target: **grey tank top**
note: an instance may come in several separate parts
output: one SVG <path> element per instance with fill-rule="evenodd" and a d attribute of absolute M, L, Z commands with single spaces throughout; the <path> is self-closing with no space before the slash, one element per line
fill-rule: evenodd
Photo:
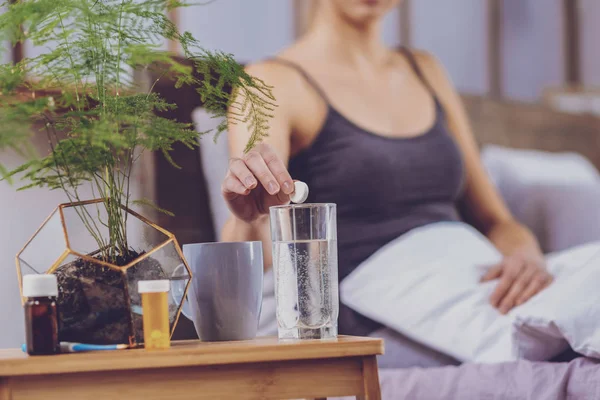
<path fill-rule="evenodd" d="M 412 53 L 406 49 L 401 49 L 416 74 L 434 98 L 436 112 L 433 126 L 418 136 L 406 138 L 384 137 L 357 126 L 334 108 L 325 93 L 313 78 L 300 66 L 283 59 L 271 59 L 297 70 L 325 101 L 328 108 L 325 122 L 313 143 L 289 160 L 289 170 L 292 177 L 307 183 L 310 189 L 308 203 L 337 203 L 339 276 L 341 280 L 381 247 L 412 229 L 436 222 L 460 220 L 456 205 L 461 195 L 464 181 L 464 168 L 461 154 L 446 125 L 444 110 L 433 90 L 422 73 Z M 378 328 L 378 324 L 341 305 L 338 330 L 343 334 L 366 335 Z"/>

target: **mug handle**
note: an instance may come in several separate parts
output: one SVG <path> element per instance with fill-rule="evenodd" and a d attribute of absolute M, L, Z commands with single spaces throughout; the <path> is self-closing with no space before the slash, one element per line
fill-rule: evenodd
<path fill-rule="evenodd" d="M 192 312 L 190 304 L 187 298 L 183 298 L 185 293 L 185 289 L 187 284 L 187 280 L 179 279 L 171 279 L 171 295 L 173 300 L 178 304 L 182 304 L 181 310 L 185 317 L 192 320 Z M 175 269 L 172 274 L 172 278 L 182 276 L 180 274 L 182 270 L 186 270 L 184 264 L 179 264 Z"/>

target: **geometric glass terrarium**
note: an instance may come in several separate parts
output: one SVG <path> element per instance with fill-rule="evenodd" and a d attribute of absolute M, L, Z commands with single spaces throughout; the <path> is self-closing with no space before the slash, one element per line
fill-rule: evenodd
<path fill-rule="evenodd" d="M 98 344 L 143 344 L 142 307 L 137 284 L 139 280 L 170 280 L 169 313 L 171 334 L 175 328 L 190 282 L 191 273 L 175 236 L 133 211 L 121 205 L 124 215 L 122 219 L 127 237 L 128 257 L 115 263 L 106 262 L 101 259 L 99 243 L 109 243 L 106 209 L 100 205 L 103 199 L 74 203 L 62 204 L 52 213 L 19 253 L 16 258 L 19 285 L 22 290 L 22 275 L 52 273 L 57 276 L 59 288 L 58 304 L 59 318 L 59 340 L 64 341 Z"/>

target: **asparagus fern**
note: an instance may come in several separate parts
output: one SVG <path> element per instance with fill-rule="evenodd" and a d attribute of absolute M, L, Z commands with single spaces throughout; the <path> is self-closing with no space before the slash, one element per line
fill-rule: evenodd
<path fill-rule="evenodd" d="M 47 50 L 41 55 L 25 59 L 15 65 L 0 65 L 0 149 L 12 149 L 27 157 L 33 155 L 29 143 L 35 127 L 40 127 L 47 137 L 51 150 L 47 156 L 30 158 L 25 164 L 11 171 L 0 165 L 0 177 L 7 179 L 19 176 L 27 181 L 21 189 L 44 187 L 63 190 L 71 201 L 81 201 L 78 188 L 88 182 L 103 202 L 108 218 L 102 224 L 108 227 L 109 237 L 105 239 L 92 222 L 95 217 L 84 209 L 79 210 L 79 216 L 98 243 L 102 258 L 111 263 L 130 251 L 127 239 L 127 213 L 120 207 L 130 205 L 130 182 L 133 165 L 144 151 L 160 151 L 176 166 L 168 154 L 176 142 L 192 148 L 197 144 L 198 133 L 191 126 L 161 117 L 157 113 L 174 108 L 150 90 L 141 94 L 133 79 L 132 70 L 160 65 L 177 86 L 194 85 L 208 110 L 215 116 L 225 118 L 216 130 L 216 136 L 227 128 L 227 122 L 247 123 L 252 133 L 246 151 L 267 135 L 268 122 L 274 107 L 274 99 L 269 86 L 246 73 L 231 55 L 204 50 L 192 34 L 179 32 L 177 28 L 165 15 L 170 11 L 187 5 L 177 0 L 23 0 L 4 4 L 6 11 L 0 15 L 0 40 L 7 39 L 14 43 L 28 41 Z M 185 57 L 193 62 L 200 75 L 194 75 L 192 69 L 176 62 L 161 46 L 166 40 L 179 42 Z"/>

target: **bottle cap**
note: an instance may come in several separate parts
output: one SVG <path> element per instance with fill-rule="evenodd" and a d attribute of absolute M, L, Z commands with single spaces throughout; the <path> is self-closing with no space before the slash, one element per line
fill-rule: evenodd
<path fill-rule="evenodd" d="M 170 288 L 170 280 L 153 280 L 149 281 L 138 281 L 138 293 L 154 293 L 169 292 Z"/>
<path fill-rule="evenodd" d="M 37 275 L 35 274 L 23 275 L 23 296 L 28 298 L 41 297 L 58 297 L 58 285 L 56 276 L 52 274 L 43 274 Z"/>
<path fill-rule="evenodd" d="M 307 184 L 303 182 L 299 181 L 294 181 L 295 190 L 290 196 L 290 198 L 291 202 L 296 203 L 303 203 L 307 200 L 309 192 L 309 189 Z"/>

